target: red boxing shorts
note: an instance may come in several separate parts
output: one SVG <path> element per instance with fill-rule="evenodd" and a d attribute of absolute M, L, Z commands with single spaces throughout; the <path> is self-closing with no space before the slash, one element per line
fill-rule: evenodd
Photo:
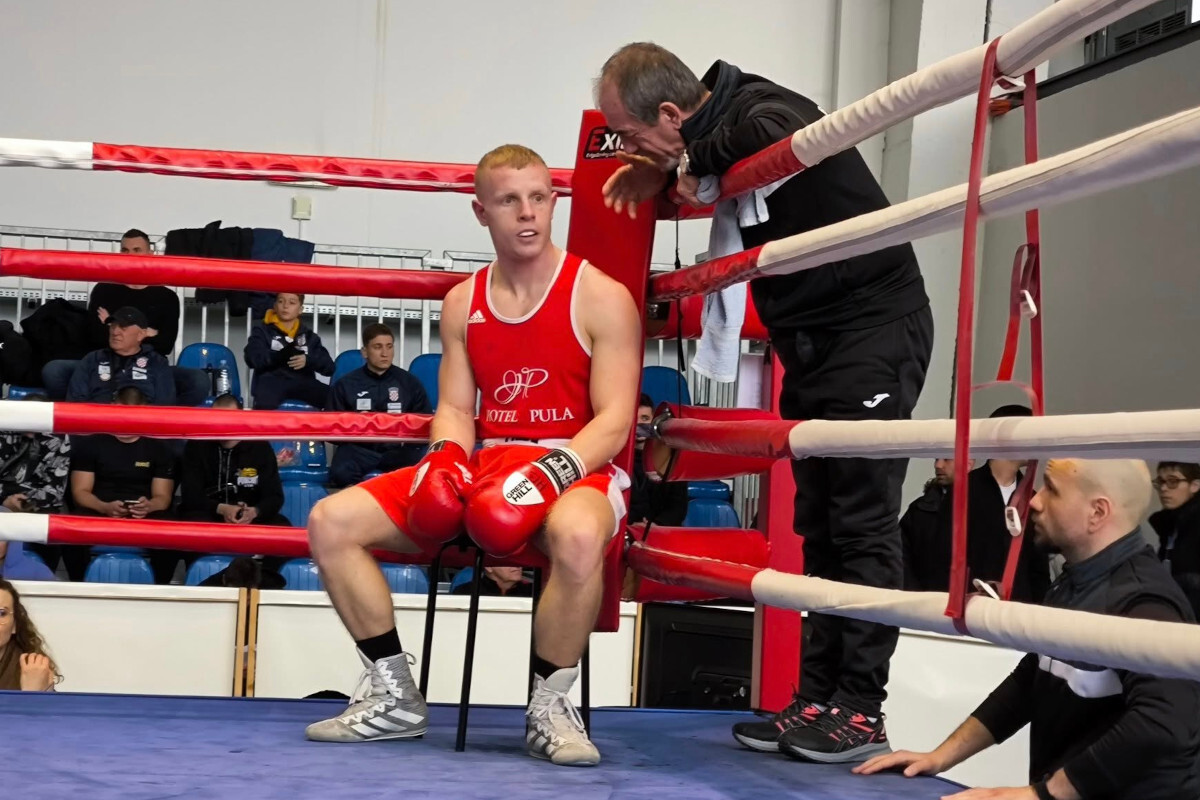
<path fill-rule="evenodd" d="M 436 553 L 441 544 L 414 537 L 406 528 L 407 513 L 411 498 L 409 492 L 417 466 L 400 469 L 357 484 L 371 495 L 394 524 L 419 547 L 428 554 Z M 546 454 L 552 448 L 530 444 L 498 444 L 477 450 L 471 457 L 470 469 L 476 481 L 493 474 L 511 471 Z M 594 489 L 607 497 L 614 513 L 615 521 L 613 535 L 618 531 L 626 512 L 623 492 L 631 486 L 628 476 L 623 470 L 609 464 L 569 486 L 562 496 L 582 488 Z"/>

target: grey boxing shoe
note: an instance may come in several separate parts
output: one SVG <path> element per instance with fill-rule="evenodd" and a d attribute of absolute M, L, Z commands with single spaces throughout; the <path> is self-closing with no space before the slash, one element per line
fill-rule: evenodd
<path fill-rule="evenodd" d="M 546 679 L 535 675 L 535 686 L 526 715 L 527 728 L 526 735 L 527 748 L 530 755 L 563 766 L 594 766 L 600 762 L 600 753 L 589 739 L 578 711 L 568 697 L 568 693 L 579 671 L 577 667 L 569 669 L 559 669 Z"/>
<path fill-rule="evenodd" d="M 315 741 L 346 743 L 417 737 L 422 736 L 428 729 L 428 710 L 424 699 L 418 691 L 409 668 L 412 657 L 406 652 L 372 663 L 359 651 L 365 670 L 348 708 L 338 716 L 309 725 L 305 732 L 308 739 Z"/>

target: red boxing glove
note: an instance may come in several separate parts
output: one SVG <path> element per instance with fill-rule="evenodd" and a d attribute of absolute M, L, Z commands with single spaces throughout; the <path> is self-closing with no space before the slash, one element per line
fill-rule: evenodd
<path fill-rule="evenodd" d="M 472 480 L 466 450 L 456 442 L 444 439 L 431 444 L 427 453 L 418 465 L 409 492 L 411 498 L 407 515 L 408 533 L 438 543 L 449 541 L 461 533 L 465 506 L 464 497 Z"/>
<path fill-rule="evenodd" d="M 568 448 L 552 450 L 536 460 L 510 472 L 490 476 L 474 486 L 467 498 L 464 521 L 468 534 L 486 553 L 500 557 L 509 556 L 521 549 L 541 528 L 552 505 L 567 487 L 585 476 L 586 471 L 579 456 Z"/>

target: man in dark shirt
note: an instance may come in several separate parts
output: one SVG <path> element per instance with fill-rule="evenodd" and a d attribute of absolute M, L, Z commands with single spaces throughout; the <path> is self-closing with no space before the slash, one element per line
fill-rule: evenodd
<path fill-rule="evenodd" d="M 487 596 L 532 597 L 532 582 L 525 578 L 522 568 L 510 566 L 486 566 L 480 581 L 480 594 Z M 472 584 L 468 581 L 453 589 L 452 594 L 470 594 Z"/>
<path fill-rule="evenodd" d="M 1159 557 L 1167 564 L 1172 575 L 1190 601 L 1194 614 L 1200 615 L 1200 464 L 1184 462 L 1160 462 L 1157 467 L 1157 475 L 1153 483 L 1159 497 L 1162 508 L 1150 516 L 1148 521 L 1159 537 Z"/>
<path fill-rule="evenodd" d="M 642 458 L 646 438 L 640 426 L 648 426 L 653 420 L 653 402 L 649 395 L 643 393 L 640 397 L 637 420 L 639 428 L 635 441 L 636 451 L 634 455 L 628 523 L 650 522 L 655 525 L 679 526 L 686 516 L 688 507 L 688 487 L 686 482 L 651 482 L 646 474 Z"/>
<path fill-rule="evenodd" d="M 169 360 L 175 347 L 181 315 L 179 298 L 174 290 L 163 286 L 133 285 L 100 282 L 93 287 L 88 304 L 91 325 L 88 334 L 90 349 L 101 349 L 107 345 L 109 317 L 119 309 L 126 307 L 136 308 L 147 318 L 150 334 L 145 341 L 159 354 Z M 201 404 L 209 394 L 209 378 L 202 370 L 172 367 L 171 371 L 180 405 L 193 406 Z M 43 383 L 50 398 L 61 399 L 66 396 L 68 383 L 79 361 L 59 359 L 47 363 L 42 372 Z M 132 255 L 153 255 L 153 248 L 147 234 L 137 229 L 131 229 L 122 236 L 119 252 Z"/>
<path fill-rule="evenodd" d="M 1070 800 L 1100 798 L 1107 800 L 1179 800 L 1200 796 L 1200 684 L 1030 654 L 944 743 L 928 754 L 902 751 L 874 758 L 853 771 L 862 774 L 900 768 L 909 776 L 941 773 L 1030 724 L 1029 785 L 1003 789 L 967 791 L 952 797 L 1006 800 Z M 1030 503 L 1036 543 L 1064 555 L 1065 568 L 1044 599 L 1046 606 L 1178 623 L 1195 621 L 1186 599 L 1136 527 L 1149 506 L 1148 471 L 1143 461 L 1056 459 L 1048 462 L 1043 487 Z"/>
<path fill-rule="evenodd" d="M 779 409 L 786 419 L 908 420 L 920 394 L 932 351 L 933 320 L 913 247 L 904 244 L 787 275 L 758 277 L 750 282 L 750 293 L 785 371 Z M 657 197 L 661 209 L 671 180 L 681 202 L 703 207 L 701 181 L 711 187 L 735 164 L 825 116 L 811 99 L 719 60 L 700 80 L 677 56 L 652 43 L 633 43 L 620 49 L 606 61 L 597 84 L 597 102 L 624 147 L 618 156 L 624 163 L 603 186 L 604 202 L 618 212 Z M 881 707 L 898 628 L 810 612 L 806 620 L 813 637 L 801 650 L 800 692 L 793 703 L 769 721 L 738 723 L 733 734 L 743 745 L 759 751 L 774 752 L 785 734 L 820 761 L 861 759 L 886 742 Z M 807 574 L 860 585 L 899 589 L 904 581 L 899 516 L 907 459 L 806 458 L 791 462 L 795 479 L 794 530 L 804 537 L 804 564 Z M 739 230 L 745 250 L 889 207 L 889 202 L 858 151 L 851 148 L 755 194 L 756 221 Z M 849 721 L 861 715 L 870 731 Z"/>
<path fill-rule="evenodd" d="M 269 442 L 232 440 L 216 441 L 191 440 L 185 445 L 181 475 L 181 516 L 200 521 L 234 524 L 290 525 L 290 521 L 280 513 L 285 499 L 274 452 Z M 238 409 L 238 399 L 225 393 L 214 400 L 213 408 Z"/>
<path fill-rule="evenodd" d="M 156 438 L 99 434 L 75 439 L 71 461 L 70 493 L 74 514 L 134 519 L 155 518 L 170 518 L 175 486 L 176 465 L 175 456 L 166 442 Z M 139 386 L 127 385 L 120 387 L 111 402 L 120 405 L 145 405 L 148 401 Z M 156 580 L 166 566 L 157 562 L 165 560 L 155 555 L 158 551 L 152 551 L 151 562 L 155 566 Z M 83 575 L 71 575 L 72 580 L 81 580 Z M 170 575 L 158 582 L 169 582 Z"/>
<path fill-rule="evenodd" d="M 148 403 L 154 405 L 174 405 L 176 400 L 175 389 L 170 366 L 164 357 L 156 352 L 146 341 L 150 335 L 149 324 L 144 314 L 136 308 L 124 307 L 108 317 L 109 342 L 108 346 L 88 354 L 76 364 L 66 394 L 66 400 L 73 402 L 107 403 L 113 400 L 115 388 L 126 386 L 136 386 Z"/>
<path fill-rule="evenodd" d="M 386 324 L 376 323 L 364 327 L 362 334 L 364 366 L 343 376 L 331 387 L 327 409 L 333 411 L 353 411 L 389 413 L 432 413 L 433 409 L 420 381 L 408 371 L 393 365 L 394 349 L 394 334 Z M 388 472 L 418 463 L 426 448 L 418 444 L 347 442 L 338 445 L 330 467 L 330 479 L 334 486 L 348 486 L 356 484 L 372 471 Z"/>
<path fill-rule="evenodd" d="M 1023 477 L 1021 469 L 1025 462 L 1005 459 L 990 459 L 978 468 L 968 466 L 968 563 L 970 578 L 996 584 L 1002 580 L 1012 538 L 1006 522 L 1006 509 Z M 950 558 L 952 547 L 953 501 L 949 488 L 953 483 L 953 460 L 937 461 L 934 469 L 945 475 L 945 488 L 927 489 L 925 494 L 911 505 L 901 521 L 904 551 L 905 589 L 916 591 L 947 591 L 949 586 Z M 1010 600 L 1039 603 L 1050 586 L 1049 559 L 1035 544 L 1031 535 L 1023 538 Z M 1026 406 L 1006 405 L 995 410 L 990 417 L 1028 416 L 1032 413 Z"/>

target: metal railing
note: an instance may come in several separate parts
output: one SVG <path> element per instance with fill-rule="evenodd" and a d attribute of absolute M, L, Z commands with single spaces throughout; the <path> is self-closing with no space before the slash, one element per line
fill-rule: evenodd
<path fill-rule="evenodd" d="M 322 336 L 333 357 L 346 350 L 359 348 L 362 326 L 376 322 L 388 323 L 396 332 L 396 363 L 407 366 L 417 355 L 434 352 L 434 330 L 440 320 L 441 302 L 318 295 L 307 297 L 304 311 L 314 332 Z M 492 262 L 492 253 L 450 250 L 435 258 L 428 249 L 316 244 L 312 263 L 360 269 L 421 269 L 472 273 Z M 181 312 L 174 352 L 176 359 L 184 346 L 196 342 L 221 343 L 237 356 L 244 387 L 249 387 L 252 376 L 241 355 L 254 320 L 249 312 L 243 318 L 231 317 L 227 303 L 213 304 L 197 302 L 193 288 L 177 288 Z M 86 306 L 93 283 L 43 280 L 0 276 L 0 318 L 10 318 L 15 325 L 47 301 L 61 298 Z M 122 233 L 0 225 L 0 247 L 67 250 L 85 252 L 118 252 Z M 721 407 L 735 407 L 738 394 L 738 383 L 718 384 L 688 368 L 684 374 L 694 404 Z M 734 506 L 744 524 L 749 524 L 757 508 L 758 479 L 752 476 L 732 481 Z M 674 367 L 678 365 L 677 342 L 658 340 L 647 344 L 646 363 Z M 684 340 L 682 344 L 683 363 L 690 364 L 696 343 Z M 164 251 L 164 235 L 150 236 L 156 252 Z M 671 265 L 654 264 L 652 272 L 671 270 Z M 743 352 L 749 352 L 749 342 L 742 342 Z"/>

